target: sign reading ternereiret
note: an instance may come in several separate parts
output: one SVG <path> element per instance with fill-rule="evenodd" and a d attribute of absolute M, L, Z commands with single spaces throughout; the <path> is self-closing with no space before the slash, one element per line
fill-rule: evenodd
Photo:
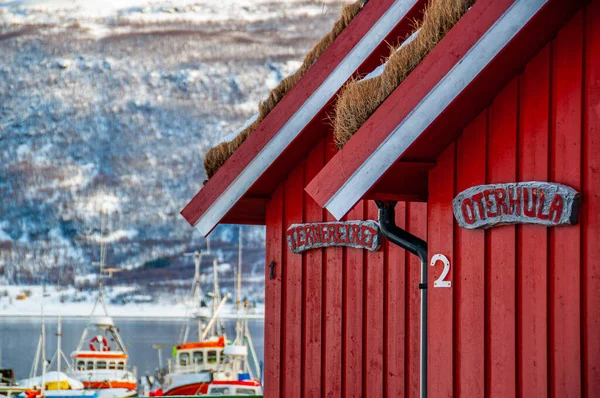
<path fill-rule="evenodd" d="M 310 223 L 304 224 L 294 224 L 289 227 L 286 234 L 288 245 L 291 251 L 295 253 L 301 253 L 307 250 L 325 247 L 338 246 L 345 246 L 365 249 L 373 251 L 377 250 L 381 244 L 379 225 L 374 221 L 349 221 L 345 222 Z"/>
<path fill-rule="evenodd" d="M 549 226 L 572 225 L 577 223 L 581 194 L 570 187 L 556 183 L 532 181 L 528 182 L 482 185 L 469 188 L 457 195 L 453 202 L 453 212 L 458 223 L 461 227 L 469 229 L 486 228 L 508 224 L 539 224 Z"/>

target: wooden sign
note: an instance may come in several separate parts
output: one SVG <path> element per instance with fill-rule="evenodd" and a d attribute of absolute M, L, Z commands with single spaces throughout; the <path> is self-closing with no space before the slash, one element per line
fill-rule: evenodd
<path fill-rule="evenodd" d="M 326 247 L 344 246 L 365 249 L 372 251 L 376 250 L 380 247 L 381 243 L 380 231 L 378 223 L 374 221 L 349 221 L 345 222 L 337 222 L 294 224 L 289 227 L 286 234 L 288 245 L 291 251 L 295 253 L 301 253 L 307 250 Z"/>
<path fill-rule="evenodd" d="M 453 202 L 453 209 L 456 220 L 461 227 L 468 229 L 488 228 L 508 224 L 537 224 L 549 226 L 572 225 L 577 223 L 581 194 L 570 187 L 561 184 L 532 181 L 528 182 L 482 185 L 469 188 L 457 195 Z"/>

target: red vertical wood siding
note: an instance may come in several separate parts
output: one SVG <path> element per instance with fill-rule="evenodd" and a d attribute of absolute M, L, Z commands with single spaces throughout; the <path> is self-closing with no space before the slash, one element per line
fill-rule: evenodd
<path fill-rule="evenodd" d="M 516 302 L 515 290 L 516 284 L 515 254 L 517 250 L 515 243 L 515 226 L 508 226 L 501 228 L 494 228 L 488 231 L 488 251 L 485 264 L 494 264 L 488 268 L 489 274 L 489 349 L 488 396 L 501 398 L 515 395 L 516 389 L 516 330 L 515 326 Z M 518 81 L 514 79 L 498 96 L 489 109 L 488 118 L 489 119 L 487 141 L 487 183 L 498 183 L 516 180 L 517 100 Z"/>
<path fill-rule="evenodd" d="M 324 211 L 302 190 L 332 155 L 334 147 L 330 136 L 319 143 L 278 189 L 268 205 L 267 218 L 267 264 L 275 260 L 275 279 L 270 280 L 268 266 L 266 272 L 265 374 L 265 396 L 269 397 L 418 397 L 419 377 L 419 260 L 397 247 L 384 243 L 380 251 L 373 253 L 351 248 L 329 248 L 293 254 L 286 245 L 285 232 L 291 223 L 333 221 L 331 215 Z M 427 205 L 423 203 L 397 204 L 396 221 L 422 238 L 427 240 Z M 348 214 L 348 219 L 378 219 L 377 208 L 373 202 L 361 202 Z"/>
<path fill-rule="evenodd" d="M 345 397 L 362 397 L 363 361 L 363 294 L 364 290 L 363 286 L 364 260 L 365 253 L 361 250 L 346 249 L 346 269 L 345 276 L 343 330 L 344 328 L 344 358 L 342 371 L 345 376 L 343 389 Z M 348 213 L 348 220 L 364 220 L 364 204 L 360 203 Z"/>
<path fill-rule="evenodd" d="M 284 261 L 285 267 L 284 271 L 283 304 L 283 334 L 282 349 L 285 360 L 281 362 L 283 386 L 282 395 L 287 398 L 299 397 L 301 392 L 301 377 L 302 365 L 301 361 L 302 305 L 302 257 L 296 255 L 289 250 L 284 250 Z M 284 226 L 302 222 L 303 214 L 304 163 L 293 171 L 286 182 L 285 189 L 284 218 Z"/>
<path fill-rule="evenodd" d="M 485 263 L 485 231 L 466 231 L 455 227 L 456 241 L 455 263 L 462 266 L 453 268 L 453 283 L 456 323 L 470 326 L 466 328 L 455 328 L 454 346 L 456 347 L 454 362 L 455 369 L 456 397 L 484 397 L 485 376 L 483 367 L 485 350 L 484 340 L 485 332 L 484 312 L 485 300 L 484 292 L 486 269 L 481 265 Z M 486 183 L 486 147 L 487 113 L 483 113 L 466 129 L 457 144 L 456 163 L 457 173 L 456 190 L 460 192 L 468 187 Z"/>
<path fill-rule="evenodd" d="M 480 397 L 600 397 L 600 302 L 596 287 L 600 278 L 598 237 L 600 232 L 600 46 L 600 2 L 592 2 L 569 22 L 559 33 L 529 64 L 522 73 L 507 85 L 488 108 L 465 128 L 461 137 L 440 156 L 429 177 L 430 192 L 428 225 L 429 255 L 443 253 L 450 259 L 452 288 L 444 289 L 431 286 L 442 268 L 430 269 L 429 314 L 429 384 L 431 396 Z M 584 193 L 579 225 L 551 228 L 530 225 L 500 227 L 474 231 L 459 228 L 453 220 L 450 201 L 460 191 L 478 184 L 530 180 L 552 181 L 568 185 Z"/>
<path fill-rule="evenodd" d="M 583 370 L 583 387 L 584 395 L 588 397 L 600 397 L 600 337 L 600 294 L 598 294 L 598 286 L 600 282 L 600 243 L 598 238 L 600 234 L 600 156 L 600 105 L 600 46 L 600 3 L 596 0 L 588 6 L 585 22 L 585 38 L 583 116 L 583 166 L 582 191 L 584 199 L 582 203 L 582 276 L 582 312 L 583 356 L 582 360 Z"/>
<path fill-rule="evenodd" d="M 266 223 L 271 226 L 266 228 L 266 248 L 265 307 L 264 357 L 264 392 L 266 396 L 276 398 L 281 396 L 280 386 L 281 376 L 281 351 L 282 341 L 281 337 L 282 329 L 281 325 L 282 297 L 283 250 L 285 243 L 283 224 L 284 187 L 280 186 L 273 194 L 266 213 Z M 274 265 L 273 271 L 274 275 L 270 275 L 272 271 L 269 263 Z"/>
<path fill-rule="evenodd" d="M 324 369 L 324 395 L 329 398 L 342 398 L 342 301 L 343 271 L 344 267 L 343 248 L 330 248 L 325 251 L 324 271 L 323 269 L 325 282 L 323 287 L 324 307 L 324 343 L 323 347 Z M 333 135 L 328 135 L 325 140 L 325 157 L 328 162 L 335 154 L 335 146 Z M 336 221 L 332 215 L 326 212 L 325 221 Z"/>
<path fill-rule="evenodd" d="M 303 397 L 317 398 L 321 396 L 321 383 L 320 376 L 321 372 L 322 342 L 322 334 L 321 327 L 322 317 L 321 310 L 322 306 L 323 272 L 323 250 L 312 250 L 305 254 L 303 259 L 304 279 L 303 286 L 304 290 L 303 301 L 305 310 L 303 312 L 303 330 L 304 336 L 302 344 L 303 352 Z M 325 162 L 325 147 L 322 141 L 311 152 L 306 162 L 305 181 L 310 181 L 321 169 Z M 323 217 L 323 209 L 304 191 L 304 218 L 317 221 L 321 221 Z"/>
<path fill-rule="evenodd" d="M 388 244 L 387 274 L 384 283 L 386 283 L 386 296 L 384 302 L 384 311 L 387 316 L 386 323 L 385 339 L 388 348 L 386 353 L 384 378 L 386 395 L 392 397 L 399 397 L 404 395 L 404 379 L 406 374 L 405 355 L 405 347 L 406 335 L 405 324 L 407 317 L 405 309 L 405 300 L 408 284 L 406 280 L 407 253 L 397 246 Z M 401 228 L 406 228 L 406 215 L 407 207 L 405 203 L 399 203 L 396 208 L 396 224 Z"/>
<path fill-rule="evenodd" d="M 452 397 L 453 385 L 453 303 L 453 290 L 446 288 L 435 289 L 431 288 L 428 293 L 429 297 L 428 332 L 428 359 L 429 365 L 428 391 L 431 397 Z M 429 207 L 428 243 L 432 249 L 429 250 L 430 257 L 436 254 L 441 254 L 447 257 L 451 264 L 453 263 L 453 228 L 452 201 L 454 193 L 454 180 L 446 178 L 446 170 L 452 170 L 455 163 L 455 145 L 451 144 L 440 156 L 436 167 L 430 174 L 430 185 L 436 189 L 430 189 L 430 196 L 429 201 L 437 205 Z M 434 267 L 429 267 L 428 278 L 430 287 L 443 271 L 443 266 L 439 263 Z M 453 280 L 453 269 L 451 268 L 446 280 Z"/>
<path fill-rule="evenodd" d="M 364 372 L 365 397 L 370 398 L 381 397 L 383 394 L 383 356 L 384 334 L 384 259 L 385 250 L 376 252 L 368 252 L 366 266 L 366 291 L 368 293 L 364 295 L 365 303 L 364 307 L 365 311 L 365 320 L 364 324 L 365 328 L 365 374 Z M 367 219 L 377 219 L 378 215 L 378 209 L 374 202 L 371 201 L 367 203 Z"/>
<path fill-rule="evenodd" d="M 550 230 L 550 337 L 550 346 L 551 350 L 550 363 L 551 394 L 563 397 L 581 396 L 580 301 L 580 225 Z M 583 33 L 583 12 L 579 12 L 562 30 L 553 44 L 553 59 L 551 121 L 550 174 L 551 180 L 569 185 L 580 192 L 581 166 L 582 77 Z"/>
<path fill-rule="evenodd" d="M 417 288 L 420 282 L 421 265 L 419 259 L 415 256 L 411 254 L 407 254 L 406 281 L 406 291 L 405 295 L 406 305 L 405 309 L 407 318 L 405 327 L 407 334 L 405 341 L 406 358 L 405 367 L 406 397 L 413 398 L 419 397 L 420 378 L 419 377 L 420 355 L 420 292 Z M 428 232 L 427 227 L 427 204 L 423 203 L 408 203 L 406 215 L 406 230 L 420 238 L 427 241 Z"/>
<path fill-rule="evenodd" d="M 519 293 L 527 295 L 518 301 L 518 352 L 520 397 L 548 397 L 548 336 L 547 332 L 548 314 L 547 296 L 548 274 L 547 270 L 548 258 L 548 229 L 529 225 L 518 226 L 518 238 L 517 243 L 519 247 L 517 276 Z M 518 172 L 518 181 L 547 181 L 549 177 L 548 173 L 549 151 L 549 124 L 551 45 L 549 45 L 536 56 L 527 67 L 520 79 L 519 136 L 517 161 L 519 165 Z"/>
<path fill-rule="evenodd" d="M 485 244 L 485 231 L 473 231 L 467 234 L 463 229 L 455 227 L 457 249 L 454 255 L 455 261 L 461 267 L 454 267 L 453 274 L 453 282 L 456 322 L 460 325 L 471 325 L 467 328 L 455 328 L 455 337 L 454 344 L 458 347 L 470 347 L 466 349 L 455 350 L 454 366 L 456 367 L 455 381 L 457 397 L 484 397 L 485 375 L 484 371 L 485 349 L 484 343 L 485 329 L 484 315 L 485 303 L 485 281 L 486 269 L 480 265 L 485 263 L 485 253 L 482 249 Z M 456 167 L 457 171 L 456 188 L 459 192 L 471 186 L 484 184 L 486 175 L 486 145 L 487 113 L 483 113 L 469 126 L 465 129 L 464 133 L 457 143 L 456 156 Z"/>

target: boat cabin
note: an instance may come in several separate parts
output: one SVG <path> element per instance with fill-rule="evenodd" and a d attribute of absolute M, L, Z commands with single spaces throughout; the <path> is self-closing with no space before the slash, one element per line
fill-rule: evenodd
<path fill-rule="evenodd" d="M 76 370 L 80 371 L 99 370 L 125 370 L 127 366 L 127 359 L 126 357 L 118 361 L 113 355 L 104 355 L 98 358 L 92 358 L 81 356 L 86 353 L 82 353 L 73 359 L 75 359 L 75 366 Z M 87 355 L 95 355 L 90 353 Z"/>
<path fill-rule="evenodd" d="M 112 318 L 108 316 L 92 316 L 83 332 L 76 350 L 70 354 L 73 361 L 73 377 L 81 381 L 87 389 L 100 389 L 115 388 L 133 391 L 137 389 L 135 370 L 128 367 L 128 355 L 124 344 L 119 334 L 116 326 Z"/>
<path fill-rule="evenodd" d="M 259 382 L 255 380 L 227 381 L 214 380 L 209 386 L 206 395 L 213 396 L 260 396 L 262 393 L 262 389 Z"/>
<path fill-rule="evenodd" d="M 226 358 L 224 354 L 225 344 L 225 338 L 221 335 L 218 339 L 210 340 L 199 342 L 194 342 L 178 345 L 174 347 L 174 361 L 169 361 L 169 367 L 180 372 L 196 372 L 201 371 L 216 370 L 225 362 Z"/>
<path fill-rule="evenodd" d="M 209 178 L 181 214 L 205 236 L 219 223 L 266 224 L 265 393 L 267 397 L 425 397 L 600 396 L 600 298 L 594 286 L 599 277 L 600 223 L 600 0 L 382 0 L 352 3 L 330 34 L 313 50 L 298 73 L 287 79 L 261 106 L 259 118 L 234 141 L 219 145 L 207 158 Z"/>

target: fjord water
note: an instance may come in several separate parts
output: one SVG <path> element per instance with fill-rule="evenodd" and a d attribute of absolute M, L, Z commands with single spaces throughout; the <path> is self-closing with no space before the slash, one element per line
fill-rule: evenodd
<path fill-rule="evenodd" d="M 137 367 L 137 373 L 138 379 L 145 375 L 152 375 L 158 366 L 158 357 L 157 350 L 153 349 L 153 345 L 164 345 L 162 356 L 164 362 L 171 357 L 172 346 L 177 344 L 181 329 L 184 323 L 184 319 L 134 318 L 115 318 L 115 322 L 124 341 L 127 346 L 130 359 L 130 365 Z M 0 367 L 14 369 L 16 379 L 22 379 L 28 377 L 31 369 L 41 329 L 41 319 L 33 317 L 0 317 Z M 76 348 L 88 318 L 63 318 L 62 350 L 70 361 L 70 353 Z M 263 361 L 264 345 L 264 325 L 262 320 L 249 320 L 249 326 L 259 361 Z M 58 322 L 56 317 L 46 317 L 46 354 L 49 359 L 53 357 L 56 351 L 57 339 L 56 335 Z M 235 321 L 226 321 L 227 332 L 230 339 L 235 337 Z"/>

